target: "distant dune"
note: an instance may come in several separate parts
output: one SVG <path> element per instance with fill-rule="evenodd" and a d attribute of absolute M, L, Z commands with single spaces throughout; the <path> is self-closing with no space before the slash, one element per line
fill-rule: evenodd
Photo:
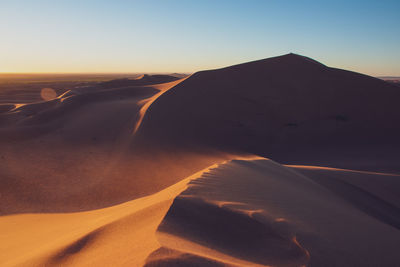
<path fill-rule="evenodd" d="M 170 82 L 178 80 L 180 78 L 170 75 L 150 75 L 144 74 L 135 79 L 121 79 L 104 82 L 99 84 L 98 86 L 102 88 L 114 88 L 130 86 L 141 86 L 145 85 L 158 84 Z"/>
<path fill-rule="evenodd" d="M 0 74 L 0 105 L 5 104 L 14 104 L 38 102 L 43 100 L 38 92 L 45 88 L 51 87 L 59 96 L 69 90 L 74 90 L 78 88 L 81 90 L 88 90 L 93 89 L 98 90 L 101 85 L 112 89 L 114 85 L 122 84 L 123 86 L 142 85 L 148 85 L 158 83 L 163 83 L 174 80 L 187 77 L 187 74 L 174 73 L 169 75 L 151 75 L 129 74 L 43 74 Z"/>
<path fill-rule="evenodd" d="M 397 249 L 400 245 L 400 128 L 398 124 L 400 91 L 396 85 L 358 73 L 331 68 L 304 56 L 290 54 L 214 70 L 203 71 L 190 75 L 146 75 L 78 85 L 62 92 L 47 90 L 49 101 L 37 100 L 41 92 L 34 87 L 14 98 L 15 91 L 2 94 L 0 101 L 0 266 L 300 266 L 398 266 L 400 259 Z M 45 88 L 57 88 L 49 82 Z"/>

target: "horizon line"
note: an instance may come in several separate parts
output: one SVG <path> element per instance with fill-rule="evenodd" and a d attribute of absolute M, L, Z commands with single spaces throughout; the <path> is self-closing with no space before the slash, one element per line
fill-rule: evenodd
<path fill-rule="evenodd" d="M 152 75 L 157 74 L 179 74 L 190 75 L 196 72 L 175 72 L 171 71 L 173 72 L 0 72 L 0 76 L 11 75 L 135 75 L 148 74 Z M 372 75 L 364 74 L 372 77 L 381 78 L 400 78 L 400 74 L 398 75 Z M 365 73 L 360 73 L 363 74 Z"/>

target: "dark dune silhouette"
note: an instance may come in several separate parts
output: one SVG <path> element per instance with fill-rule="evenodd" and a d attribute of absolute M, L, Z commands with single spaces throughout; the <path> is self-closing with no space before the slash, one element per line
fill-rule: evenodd
<path fill-rule="evenodd" d="M 382 80 L 357 73 L 328 67 L 309 58 L 294 54 L 287 55 L 246 63 L 221 69 L 199 72 L 194 74 L 158 98 L 147 111 L 138 134 L 144 136 L 138 143 L 144 139 L 151 140 L 151 144 L 170 146 L 201 146 L 208 145 L 225 149 L 258 154 L 282 161 L 293 161 L 309 157 L 308 151 L 314 150 L 317 157 L 309 160 L 320 160 L 331 155 L 323 151 L 330 150 L 337 155 L 346 153 L 353 157 L 368 156 L 357 152 L 366 148 L 378 151 L 380 155 L 386 153 L 392 158 L 399 159 L 400 129 L 398 122 L 400 91 L 397 87 Z M 393 161 L 390 168 L 396 168 Z M 326 159 L 332 162 L 332 158 Z"/>

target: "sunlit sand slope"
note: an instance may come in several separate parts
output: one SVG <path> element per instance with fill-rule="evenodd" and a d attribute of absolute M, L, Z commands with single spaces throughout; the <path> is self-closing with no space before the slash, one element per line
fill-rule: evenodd
<path fill-rule="evenodd" d="M 155 235 L 156 229 L 176 196 L 184 189 L 189 181 L 201 175 L 199 172 L 166 189 L 153 195 L 108 208 L 86 212 L 70 213 L 34 214 L 8 215 L 0 217 L 1 240 L 0 247 L 0 266 L 142 266 L 147 256 L 153 251 L 160 247 Z"/>

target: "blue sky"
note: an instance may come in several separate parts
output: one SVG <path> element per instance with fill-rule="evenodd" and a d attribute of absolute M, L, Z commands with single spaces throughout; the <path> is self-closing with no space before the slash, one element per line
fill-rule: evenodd
<path fill-rule="evenodd" d="M 198 70 L 215 68 L 292 52 L 306 55 L 331 66 L 348 69 L 372 75 L 400 75 L 400 1 L 270 1 L 208 0 L 196 1 L 149 0 L 143 1 L 102 1 L 82 0 L 56 1 L 0 0 L 0 72 L 193 72 Z"/>

